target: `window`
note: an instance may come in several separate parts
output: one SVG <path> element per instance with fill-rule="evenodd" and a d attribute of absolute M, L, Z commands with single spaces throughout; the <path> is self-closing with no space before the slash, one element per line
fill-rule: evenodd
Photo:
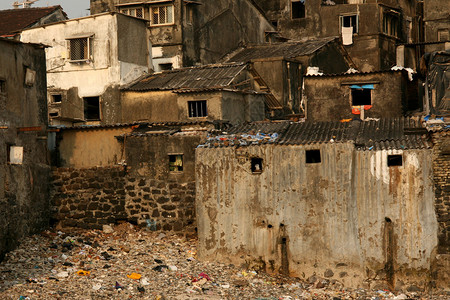
<path fill-rule="evenodd" d="M 402 160 L 402 155 L 388 155 L 387 160 L 387 164 L 389 167 L 392 166 L 402 166 L 403 161 Z"/>
<path fill-rule="evenodd" d="M 354 14 L 355 15 L 350 15 L 340 16 L 340 28 L 346 27 L 347 28 L 353 27 L 353 32 L 354 34 L 358 33 L 358 15 Z"/>
<path fill-rule="evenodd" d="M 173 64 L 171 63 L 161 63 L 160 65 L 159 63 L 159 68 L 161 71 L 168 70 L 172 70 L 173 68 Z"/>
<path fill-rule="evenodd" d="M 251 159 L 251 169 L 252 173 L 261 173 L 263 169 L 263 160 L 262 158 L 254 157 L 252 158 Z"/>
<path fill-rule="evenodd" d="M 438 33 L 437 31 L 438 37 L 438 41 L 449 41 L 450 39 L 449 30 L 447 29 L 438 29 Z"/>
<path fill-rule="evenodd" d="M 100 120 L 100 101 L 99 97 L 85 97 L 84 100 L 84 119 L 88 121 L 91 120 Z"/>
<path fill-rule="evenodd" d="M 291 0 L 291 13 L 292 19 L 306 18 L 305 17 L 305 0 Z"/>
<path fill-rule="evenodd" d="M 162 6 L 152 7 L 150 8 L 151 16 L 151 24 L 154 25 L 169 24 L 173 23 L 173 5 L 168 5 L 170 6 Z"/>
<path fill-rule="evenodd" d="M 371 90 L 375 89 L 374 84 L 365 84 L 359 85 L 353 84 L 350 86 L 351 90 L 351 94 L 352 106 L 357 106 L 372 105 L 371 100 Z"/>
<path fill-rule="evenodd" d="M 90 59 L 92 54 L 92 39 L 88 37 L 83 37 L 85 38 L 77 38 L 71 39 L 69 40 L 70 54 L 70 60 L 73 61 L 85 61 Z"/>
<path fill-rule="evenodd" d="M 171 154 L 173 155 L 169 155 L 169 170 L 172 172 L 179 172 L 183 171 L 183 155 L 181 154 Z"/>
<path fill-rule="evenodd" d="M 144 18 L 143 9 L 141 8 L 131 8 L 127 9 L 121 9 L 121 13 L 135 17 L 142 18 Z"/>
<path fill-rule="evenodd" d="M 356 89 L 352 88 L 351 90 L 352 102 L 352 106 L 371 105 L 371 90 L 369 89 Z"/>
<path fill-rule="evenodd" d="M 396 37 L 399 37 L 399 24 L 400 24 L 399 20 L 399 16 L 397 13 L 393 12 L 385 12 L 383 16 L 383 33 L 387 34 L 388 35 Z"/>
<path fill-rule="evenodd" d="M 19 146 L 9 145 L 7 145 L 7 155 L 8 163 L 13 164 L 22 164 L 23 160 L 23 147 Z"/>
<path fill-rule="evenodd" d="M 6 80 L 2 79 L 0 79 L 0 93 L 6 93 Z"/>
<path fill-rule="evenodd" d="M 306 150 L 305 153 L 306 158 L 306 162 L 307 164 L 316 163 L 320 163 L 321 161 L 321 159 L 320 150 Z"/>
<path fill-rule="evenodd" d="M 202 100 L 200 101 L 188 101 L 188 108 L 189 116 L 190 118 L 197 117 L 207 117 L 207 105 L 206 100 Z"/>
<path fill-rule="evenodd" d="M 51 102 L 54 103 L 61 103 L 62 101 L 62 95 L 60 94 L 52 94 L 51 97 Z"/>

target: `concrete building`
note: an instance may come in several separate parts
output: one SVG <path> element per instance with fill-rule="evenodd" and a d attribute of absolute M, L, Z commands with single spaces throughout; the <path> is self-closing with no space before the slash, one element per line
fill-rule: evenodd
<path fill-rule="evenodd" d="M 402 0 L 398 1 L 384 0 L 338 0 L 334 1 L 314 0 L 254 0 L 261 8 L 283 36 L 295 40 L 301 40 L 324 37 L 340 37 L 343 44 L 360 71 L 366 72 L 384 70 L 389 69 L 396 64 L 395 47 L 398 42 L 420 42 L 418 29 L 421 17 L 417 1 Z"/>
<path fill-rule="evenodd" d="M 196 207 L 199 241 L 199 259 L 238 264 L 244 263 L 269 272 L 277 272 L 306 279 L 315 276 L 338 280 L 348 286 L 385 286 L 390 288 L 416 286 L 425 287 L 433 271 L 438 241 L 438 228 L 433 177 L 433 154 L 431 141 L 420 121 L 398 118 L 375 121 L 282 123 L 258 123 L 234 127 L 218 139 L 213 139 L 196 149 Z"/>
<path fill-rule="evenodd" d="M 450 6 L 445 1 L 435 0 L 427 0 L 423 2 L 424 42 L 426 43 L 425 48 L 425 52 L 441 51 L 446 50 L 450 50 Z"/>
<path fill-rule="evenodd" d="M 20 40 L 20 35 L 21 31 L 27 29 L 69 19 L 59 4 L 58 6 L 27 8 L 20 9 L 0 10 L 0 37 L 8 38 L 18 40 Z"/>
<path fill-rule="evenodd" d="M 209 131 L 217 128 L 211 121 L 192 122 L 139 123 L 104 126 L 81 126 L 61 128 L 58 134 L 58 168 L 54 169 L 51 198 L 56 212 L 54 219 L 62 227 L 102 228 L 102 225 L 126 221 L 146 227 L 154 231 L 170 231 L 182 234 L 194 234 L 196 225 L 194 205 L 195 193 L 195 147 L 204 142 Z"/>
<path fill-rule="evenodd" d="M 151 62 L 149 51 L 150 45 L 145 38 L 148 34 L 145 20 L 116 13 L 102 14 L 64 21 L 22 31 L 21 41 L 41 43 L 49 46 L 46 50 L 49 117 L 50 124 L 71 126 L 73 124 L 115 124 L 121 121 L 121 108 L 119 87 L 131 82 L 150 70 Z"/>
<path fill-rule="evenodd" d="M 0 171 L 0 260 L 4 258 L 5 253 L 15 248 L 19 243 L 21 239 L 30 234 L 38 232 L 49 225 L 50 217 L 49 191 L 48 187 L 50 170 L 47 147 L 47 115 L 46 94 L 45 55 L 44 46 L 35 44 L 24 44 L 13 40 L 0 39 Z"/>
<path fill-rule="evenodd" d="M 234 124 L 263 120 L 265 116 L 265 106 L 272 105 L 273 96 L 266 92 L 258 92 L 258 84 L 254 79 L 250 66 L 246 64 L 219 64 L 199 67 L 184 68 L 152 74 L 127 87 L 122 90 L 122 122 L 180 122 L 203 121 L 225 121 Z"/>
<path fill-rule="evenodd" d="M 346 52 L 336 38 L 324 38 L 320 39 L 315 39 L 303 42 L 290 42 L 259 45 L 250 45 L 244 48 L 231 53 L 224 61 L 231 62 L 250 63 L 253 70 L 258 73 L 256 77 L 259 82 L 260 90 L 273 94 L 275 102 L 280 103 L 273 107 L 268 107 L 273 117 L 283 118 L 287 116 L 304 116 L 305 112 L 304 102 L 302 101 L 303 77 L 308 72 L 310 68 L 315 69 L 317 73 L 328 74 L 344 73 L 351 68 L 356 68 Z M 282 107 L 277 110 L 277 106 Z"/>
<path fill-rule="evenodd" d="M 253 43 L 262 43 L 269 39 L 274 29 L 265 17 L 263 13 L 254 6 L 252 1 L 247 0 L 187 1 L 183 0 L 167 1 L 103 0 L 91 0 L 91 14 L 109 11 L 119 11 L 126 14 L 149 20 L 150 40 L 152 45 L 153 69 L 157 72 L 182 67 L 193 66 L 197 64 L 206 64 L 215 63 L 225 55 L 244 44 Z"/>
<path fill-rule="evenodd" d="M 395 70 L 361 73 L 353 73 L 326 75 L 308 75 L 304 77 L 304 100 L 306 107 L 306 116 L 308 121 L 338 121 L 342 119 L 355 118 L 365 119 L 366 118 L 386 118 L 401 117 L 411 113 L 421 107 L 419 100 L 417 85 L 417 80 L 412 78 L 413 75 L 404 70 Z"/>

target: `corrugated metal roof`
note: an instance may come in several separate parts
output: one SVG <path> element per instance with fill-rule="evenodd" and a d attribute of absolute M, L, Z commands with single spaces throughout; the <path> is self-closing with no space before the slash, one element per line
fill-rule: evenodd
<path fill-rule="evenodd" d="M 276 57 L 291 58 L 302 56 L 309 55 L 315 52 L 335 39 L 334 37 L 311 40 L 303 42 L 291 42 L 276 44 L 259 45 L 251 46 L 243 49 L 226 60 L 228 62 L 250 62 L 250 60 Z"/>
<path fill-rule="evenodd" d="M 83 125 L 68 127 L 58 127 L 59 130 L 86 130 L 93 129 L 91 130 L 100 129 L 108 129 L 112 128 L 129 127 L 138 125 L 155 126 L 180 126 L 201 125 L 214 124 L 214 121 L 193 121 L 189 122 L 138 122 L 126 123 L 122 123 L 103 125 Z"/>
<path fill-rule="evenodd" d="M 242 72 L 247 66 L 246 64 L 222 64 L 220 65 L 211 65 L 199 67 L 194 67 L 178 69 L 152 74 L 127 88 L 124 90 L 137 91 L 162 90 L 200 89 L 220 89 L 229 86 L 236 76 Z"/>
<path fill-rule="evenodd" d="M 38 22 L 42 18 L 52 13 L 56 10 L 62 7 L 58 5 L 56 6 L 28 8 L 18 9 L 0 10 L 0 36 L 7 35 L 18 32 Z"/>
<path fill-rule="evenodd" d="M 225 133 L 211 137 L 203 147 L 244 146 L 271 143 L 282 145 L 302 145 L 324 143 L 353 142 L 358 150 L 415 149 L 431 148 L 432 146 L 426 131 L 421 122 L 408 118 L 396 118 L 392 119 L 385 119 L 365 121 L 356 120 L 349 122 L 305 122 L 301 123 L 287 122 L 272 123 L 268 122 L 264 123 L 254 123 L 236 126 L 231 128 Z"/>

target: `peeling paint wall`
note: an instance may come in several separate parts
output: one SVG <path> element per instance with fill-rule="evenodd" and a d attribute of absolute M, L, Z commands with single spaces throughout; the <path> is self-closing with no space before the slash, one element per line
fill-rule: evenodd
<path fill-rule="evenodd" d="M 450 49 L 450 20 L 448 16 L 450 12 L 449 4 L 444 1 L 438 0 L 428 0 L 424 2 L 424 34 L 425 42 L 440 42 L 442 43 L 426 45 L 425 48 L 425 52 L 442 51 Z"/>
<path fill-rule="evenodd" d="M 306 279 L 315 274 L 340 280 L 347 285 L 358 286 L 374 284 L 381 281 L 399 285 L 413 282 L 418 284 L 428 277 L 433 253 L 437 244 L 437 223 L 434 208 L 431 150 L 387 151 L 356 151 L 352 143 L 299 146 L 279 146 L 273 145 L 214 149 L 198 148 L 196 152 L 196 204 L 199 240 L 199 257 L 203 260 L 212 260 L 263 265 L 266 271 L 286 273 Z M 321 163 L 305 164 L 305 151 L 310 149 L 321 150 Z M 403 154 L 403 166 L 387 167 L 386 160 L 387 154 Z M 251 173 L 251 157 L 263 158 L 263 172 Z"/>

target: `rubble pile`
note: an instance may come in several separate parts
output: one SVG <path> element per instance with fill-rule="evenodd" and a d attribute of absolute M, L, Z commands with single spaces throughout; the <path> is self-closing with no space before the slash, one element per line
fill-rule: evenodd
<path fill-rule="evenodd" d="M 299 279 L 280 276 L 272 276 L 262 272 L 240 268 L 236 266 L 218 263 L 201 262 L 196 259 L 196 239 L 154 232 L 136 227 L 126 222 L 114 227 L 105 225 L 103 230 L 79 230 L 64 232 L 53 230 L 26 238 L 18 249 L 7 254 L 0 266 L 0 299 L 167 299 L 334 299 L 448 299 L 448 294 L 434 295 L 417 292 L 394 294 L 385 290 L 371 291 L 360 289 L 346 289 L 338 281 L 332 282 L 322 278 L 303 281 Z"/>

